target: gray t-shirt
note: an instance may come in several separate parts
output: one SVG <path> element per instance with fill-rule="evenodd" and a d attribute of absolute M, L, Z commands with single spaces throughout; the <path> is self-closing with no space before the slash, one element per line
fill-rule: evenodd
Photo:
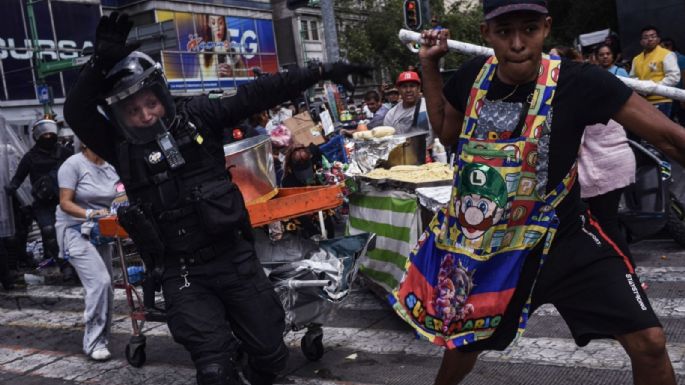
<path fill-rule="evenodd" d="M 59 169 L 58 174 L 58 184 L 60 188 L 70 189 L 75 191 L 74 202 L 79 206 L 85 209 L 91 209 L 95 210 L 104 208 L 109 209 L 112 202 L 116 194 L 116 184 L 120 179 L 113 166 L 106 162 L 102 165 L 98 165 L 88 160 L 81 152 L 68 158 Z M 56 216 L 58 221 L 67 219 L 71 215 L 64 213 L 58 205 L 56 212 Z"/>
<path fill-rule="evenodd" d="M 412 126 L 414 115 L 416 109 L 415 105 L 405 109 L 401 101 L 386 113 L 383 124 L 385 126 L 391 126 L 395 128 L 397 134 L 402 134 L 410 132 L 412 130 Z M 420 130 L 432 131 L 431 128 L 426 109 L 426 103 L 424 98 L 421 98 L 421 105 L 419 111 L 417 122 L 417 128 Z"/>

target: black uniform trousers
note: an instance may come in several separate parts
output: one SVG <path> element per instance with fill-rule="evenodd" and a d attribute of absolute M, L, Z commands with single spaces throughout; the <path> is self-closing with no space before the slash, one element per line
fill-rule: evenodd
<path fill-rule="evenodd" d="M 212 363 L 224 365 L 234 357 L 239 340 L 248 357 L 248 362 L 252 371 L 272 373 L 283 370 L 287 361 L 288 351 L 283 341 L 285 316 L 282 304 L 265 274 L 256 256 L 252 243 L 241 238 L 235 241 L 235 245 L 206 263 L 186 267 L 188 272 L 187 279 L 190 285 L 185 287 L 179 264 L 168 257 L 165 261 L 166 268 L 163 279 L 163 286 L 168 326 L 175 341 L 185 346 L 198 369 Z"/>
<path fill-rule="evenodd" d="M 34 217 L 39 227 L 43 243 L 44 255 L 44 259 L 52 258 L 57 261 L 57 257 L 59 252 L 59 248 L 56 237 L 55 222 L 56 222 L 55 213 L 58 202 L 52 202 L 34 201 L 32 208 Z"/>

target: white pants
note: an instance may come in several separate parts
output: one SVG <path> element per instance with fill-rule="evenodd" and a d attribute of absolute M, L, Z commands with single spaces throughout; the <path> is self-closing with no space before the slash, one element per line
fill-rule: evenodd
<path fill-rule="evenodd" d="M 85 290 L 85 309 L 84 313 L 85 331 L 83 341 L 83 352 L 89 356 L 94 350 L 107 347 L 109 338 L 113 308 L 113 290 L 111 281 L 112 271 L 112 256 L 113 246 L 109 244 L 95 247 L 75 229 L 67 228 L 64 237 L 64 250 L 69 256 L 69 261 L 76 271 Z"/>

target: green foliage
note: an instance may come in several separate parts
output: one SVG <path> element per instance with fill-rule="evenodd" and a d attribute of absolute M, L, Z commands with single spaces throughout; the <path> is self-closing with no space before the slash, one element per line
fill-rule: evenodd
<path fill-rule="evenodd" d="M 482 20 L 482 11 L 480 7 L 473 7 L 466 11 L 461 11 L 455 6 L 444 16 L 442 25 L 450 30 L 450 38 L 456 40 L 473 44 L 481 45 L 485 45 L 481 38 L 480 27 Z M 444 69 L 453 69 L 458 68 L 460 64 L 468 60 L 471 56 L 455 53 L 449 53 L 445 59 Z"/>
<path fill-rule="evenodd" d="M 382 80 L 387 81 L 392 81 L 396 75 L 410 65 L 415 65 L 418 60 L 417 55 L 409 51 L 397 38 L 398 31 L 403 27 L 402 0 L 387 0 L 382 6 L 379 1 L 367 1 L 368 6 L 367 18 L 365 22 L 354 26 L 350 26 L 341 32 L 340 46 L 349 60 L 368 63 L 390 77 Z"/>

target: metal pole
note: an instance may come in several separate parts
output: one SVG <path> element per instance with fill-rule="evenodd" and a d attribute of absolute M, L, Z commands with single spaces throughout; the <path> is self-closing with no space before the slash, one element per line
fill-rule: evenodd
<path fill-rule="evenodd" d="M 333 0 L 321 0 L 320 2 L 324 32 L 324 40 L 326 47 L 327 62 L 335 62 L 339 61 L 339 50 L 337 34 Z"/>
<path fill-rule="evenodd" d="M 616 77 L 621 81 L 634 90 L 641 93 L 664 96 L 668 98 L 681 101 L 685 101 L 685 90 L 666 86 L 650 81 L 640 80 L 632 78 L 620 77 Z M 494 55 L 494 49 L 454 40 L 448 40 L 447 43 L 449 51 L 470 55 L 476 55 L 489 56 Z M 414 52 L 419 52 L 413 47 L 413 43 L 421 43 L 421 34 L 410 30 L 402 29 L 399 32 L 399 39 L 404 43 L 412 43 L 407 47 Z"/>
<path fill-rule="evenodd" d="M 422 28 L 425 29 L 430 29 L 431 27 L 431 20 L 432 18 L 430 4 L 429 0 L 422 0 L 421 5 L 423 13 L 423 18 L 422 16 L 423 23 Z"/>
<path fill-rule="evenodd" d="M 34 72 L 39 83 L 35 86 L 45 84 L 45 79 L 39 69 L 40 69 L 42 61 L 42 56 L 40 51 L 40 47 L 38 39 L 37 25 L 35 15 L 33 8 L 33 4 L 41 0 L 33 1 L 35 0 L 27 0 L 26 4 L 27 6 L 27 13 L 29 24 L 32 44 L 34 63 Z M 54 114 L 50 103 L 44 103 L 44 114 L 52 117 Z"/>

